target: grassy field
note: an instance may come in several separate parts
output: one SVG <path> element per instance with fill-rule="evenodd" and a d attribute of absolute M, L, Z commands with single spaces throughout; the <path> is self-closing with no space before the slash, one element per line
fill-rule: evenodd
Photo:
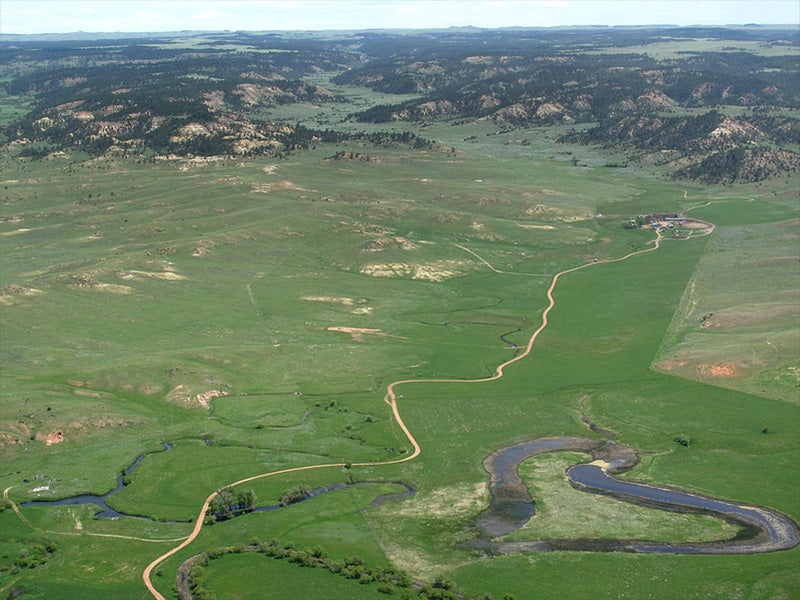
<path fill-rule="evenodd" d="M 423 448 L 419 459 L 399 465 L 329 469 L 277 476 L 248 484 L 264 507 L 298 484 L 321 486 L 350 479 L 382 483 L 348 487 L 281 510 L 242 517 L 204 529 L 199 539 L 162 565 L 154 583 L 169 597 L 179 563 L 201 551 L 260 538 L 323 548 L 330 557 L 358 554 L 370 565 L 394 564 L 422 580 L 449 577 L 467 594 L 538 598 L 575 597 L 777 598 L 798 595 L 797 550 L 760 556 L 684 557 L 563 553 L 485 558 L 459 547 L 489 499 L 482 459 L 495 449 L 539 436 L 589 435 L 583 416 L 641 452 L 642 462 L 628 477 L 776 509 L 800 520 L 796 443 L 798 438 L 797 385 L 797 178 L 755 186 L 708 188 L 670 183 L 654 171 L 606 168 L 607 156 L 552 142 L 558 130 L 502 132 L 482 125 L 431 125 L 418 133 L 443 144 L 428 152 L 349 145 L 325 146 L 281 160 L 164 161 L 148 165 L 108 158 L 85 163 L 2 159 L 0 234 L 3 398 L 0 402 L 1 485 L 15 502 L 109 491 L 119 473 L 145 452 L 127 487 L 109 501 L 116 509 L 149 518 L 96 521 L 88 508 L 22 508 L 29 525 L 7 508 L 0 515 L 0 594 L 21 590 L 30 598 L 143 598 L 143 568 L 188 533 L 191 521 L 210 492 L 243 477 L 304 465 L 386 461 L 406 456 L 411 449 L 381 399 L 392 380 L 420 379 L 398 388 L 401 415 Z M 560 488 L 565 458 L 553 454 L 525 468 L 533 493 L 544 485 L 543 508 L 530 527 L 551 538 L 595 534 L 674 541 L 715 538 L 727 531 L 719 522 L 646 510 Z M 253 554 L 241 554 L 211 562 L 206 583 L 221 597 L 317 597 L 377 597 L 376 588 Z M 718 226 L 711 236 L 664 242 L 662 249 L 612 264 L 602 262 L 649 247 L 653 234 L 621 226 L 637 213 L 685 210 Z M 509 368 L 503 380 L 480 384 L 424 382 L 432 378 L 474 379 L 489 376 L 537 329 L 553 274 L 595 260 L 599 263 L 563 278 L 555 292 L 556 307 L 531 356 Z M 57 547 L 44 565 L 20 568 L 14 561 L 48 540 Z M 398 480 L 415 485 L 415 497 L 371 507 L 378 494 L 399 491 Z M 340 118 L 292 106 L 296 119 Z M 370 156 L 370 160 L 331 160 L 342 149 Z M 688 449 L 673 441 L 679 434 L 692 439 Z"/>
<path fill-rule="evenodd" d="M 652 540 L 665 539 L 672 542 L 682 536 L 687 540 L 698 541 L 702 540 L 729 539 L 736 535 L 737 529 L 721 520 L 699 515 L 682 515 L 664 511 L 655 512 L 650 509 L 633 505 L 626 508 L 624 516 L 620 515 L 619 502 L 615 499 L 583 493 L 570 486 L 565 471 L 574 464 L 590 460 L 589 455 L 559 453 L 530 459 L 521 466 L 520 473 L 532 493 L 536 503 L 536 514 L 522 529 L 503 538 L 510 541 L 531 539 L 564 538 L 566 532 L 572 529 L 573 533 L 566 536 L 572 538 L 583 537 L 605 539 L 643 537 Z"/>

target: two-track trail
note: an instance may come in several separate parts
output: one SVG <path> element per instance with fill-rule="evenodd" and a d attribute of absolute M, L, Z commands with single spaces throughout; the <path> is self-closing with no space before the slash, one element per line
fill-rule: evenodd
<path fill-rule="evenodd" d="M 398 464 L 415 459 L 422 451 L 420 446 L 401 416 L 397 401 L 396 388 L 403 385 L 426 383 L 484 383 L 503 378 L 505 368 L 527 357 L 531 352 L 538 337 L 548 324 L 548 315 L 555 305 L 553 292 L 561 276 L 593 266 L 623 261 L 633 256 L 659 249 L 662 239 L 661 233 L 656 232 L 656 238 L 650 242 L 651 247 L 631 252 L 619 258 L 586 263 L 561 271 L 554 275 L 547 291 L 548 305 L 542 313 L 541 325 L 533 332 L 523 352 L 497 366 L 494 374 L 488 377 L 476 379 L 411 379 L 394 381 L 388 385 L 384 400 L 390 407 L 396 422 L 413 448 L 413 452 L 401 458 L 387 461 L 364 463 L 352 463 L 352 466 L 382 466 Z M 211 502 L 217 494 L 216 490 L 206 498 L 196 519 L 194 528 L 188 537 L 179 545 L 155 559 L 143 571 L 143 582 L 156 600 L 166 600 L 164 596 L 155 588 L 151 581 L 151 573 L 162 562 L 188 546 L 197 538 L 202 529 L 205 516 Z M 226 487 L 233 487 L 253 481 L 278 475 L 309 470 L 344 467 L 346 463 L 329 463 L 298 467 L 259 474 L 231 483 Z M 502 273 L 467 247 L 458 246 L 464 250 L 475 256 L 495 273 Z"/>

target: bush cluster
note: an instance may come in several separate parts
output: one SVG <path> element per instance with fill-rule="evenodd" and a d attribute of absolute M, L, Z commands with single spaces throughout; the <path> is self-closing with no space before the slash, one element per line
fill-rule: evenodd
<path fill-rule="evenodd" d="M 456 591 L 455 583 L 450 580 L 439 577 L 431 584 L 416 585 L 407 573 L 391 565 L 372 567 L 368 566 L 360 556 L 355 555 L 339 560 L 327 557 L 320 547 L 296 549 L 291 542 L 283 544 L 274 539 L 268 542 L 262 542 L 254 538 L 250 545 L 239 544 L 211 550 L 198 555 L 188 572 L 187 585 L 193 600 L 216 600 L 216 596 L 203 586 L 207 566 L 210 561 L 225 555 L 246 552 L 257 552 L 276 559 L 283 560 L 305 567 L 326 569 L 330 572 L 357 581 L 361 584 L 377 584 L 379 592 L 391 595 L 399 592 L 402 598 L 409 600 L 468 600 L 477 598 Z M 512 595 L 506 594 L 502 600 L 515 600 Z M 484 595 L 480 600 L 492 600 L 492 596 Z"/>

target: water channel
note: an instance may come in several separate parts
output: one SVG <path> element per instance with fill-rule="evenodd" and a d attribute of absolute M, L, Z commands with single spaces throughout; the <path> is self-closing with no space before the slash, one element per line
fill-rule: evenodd
<path fill-rule="evenodd" d="M 126 468 L 117 479 L 116 487 L 103 495 L 85 494 L 52 501 L 38 500 L 21 503 L 19 507 L 46 507 L 80 505 L 96 505 L 101 509 L 92 516 L 96 518 L 106 518 L 115 519 L 121 517 L 127 517 L 141 519 L 151 519 L 151 517 L 141 515 L 122 513 L 110 507 L 107 503 L 108 498 L 121 491 L 126 485 L 125 480 L 149 453 L 138 456 L 130 466 Z M 402 481 L 360 481 L 348 483 L 337 483 L 311 490 L 299 501 L 303 501 L 329 492 L 343 489 L 351 485 L 385 484 L 389 483 L 401 486 L 406 489 L 401 492 L 379 495 L 373 500 L 372 505 L 377 507 L 387 500 L 400 499 L 408 497 L 416 493 L 416 488 Z M 276 504 L 254 508 L 251 512 L 266 512 L 281 509 L 284 505 Z M 162 444 L 167 452 L 173 448 L 172 444 L 166 442 Z"/>
<path fill-rule="evenodd" d="M 462 545 L 496 553 L 563 550 L 615 551 L 648 553 L 697 554 L 746 554 L 784 550 L 797 546 L 800 541 L 800 532 L 796 523 L 787 516 L 767 508 L 748 506 L 665 488 L 624 481 L 610 475 L 628 470 L 638 463 L 638 457 L 632 448 L 606 440 L 564 437 L 538 439 L 501 449 L 486 457 L 483 464 L 490 477 L 490 506 L 475 520 L 480 536 Z M 586 492 L 605 494 L 621 500 L 664 510 L 712 514 L 741 526 L 740 534 L 731 540 L 697 543 L 670 543 L 629 540 L 572 539 L 507 542 L 497 540 L 519 529 L 535 514 L 535 503 L 517 471 L 521 462 L 533 456 L 554 451 L 578 451 L 590 453 L 597 462 L 576 465 L 567 470 L 571 485 Z M 116 487 L 102 495 L 80 495 L 53 501 L 32 501 L 21 503 L 21 507 L 46 507 L 70 505 L 96 505 L 101 508 L 94 516 L 98 518 L 150 518 L 145 516 L 120 513 L 107 505 L 107 499 L 124 488 L 126 478 L 148 454 L 142 454 L 118 477 Z M 372 506 L 378 506 L 387 500 L 409 497 L 415 493 L 415 488 L 405 482 L 364 481 L 352 483 L 338 483 L 310 490 L 303 500 L 353 485 L 392 483 L 405 487 L 403 492 L 377 496 Z M 252 512 L 273 511 L 283 506 L 278 504 L 255 508 Z M 165 452 L 172 449 L 172 444 L 164 443 Z"/>
<path fill-rule="evenodd" d="M 800 541 L 800 532 L 796 523 L 785 515 L 766 508 L 742 505 L 670 489 L 619 480 L 609 474 L 626 471 L 639 462 L 634 449 L 610 441 L 584 438 L 543 438 L 508 447 L 493 453 L 484 460 L 484 467 L 490 476 L 490 506 L 478 517 L 476 524 L 483 535 L 464 544 L 494 553 L 565 550 L 614 551 L 649 553 L 696 554 L 747 554 L 785 550 L 797 546 Z M 711 514 L 740 525 L 740 534 L 731 540 L 697 543 L 667 543 L 632 540 L 567 539 L 508 542 L 496 540 L 523 526 L 535 514 L 535 504 L 518 473 L 520 463 L 530 457 L 549 452 L 568 451 L 590 452 L 597 462 L 573 466 L 567 471 L 571 484 L 580 490 L 608 495 L 623 501 L 631 502 L 662 510 Z"/>

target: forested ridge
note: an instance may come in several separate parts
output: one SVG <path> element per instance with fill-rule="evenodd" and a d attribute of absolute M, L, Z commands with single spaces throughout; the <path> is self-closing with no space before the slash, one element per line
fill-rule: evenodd
<path fill-rule="evenodd" d="M 282 155 L 316 142 L 341 140 L 351 135 L 331 129 L 320 131 L 268 116 L 267 107 L 295 103 L 346 103 L 345 93 L 352 85 L 403 98 L 351 112 L 348 120 L 373 124 L 441 120 L 491 122 L 503 130 L 559 125 L 572 128 L 562 135 L 565 141 L 598 145 L 628 154 L 632 160 L 664 166 L 672 176 L 712 183 L 761 180 L 798 168 L 800 141 L 800 63 L 797 58 L 800 35 L 796 30 L 745 28 L 579 28 L 483 30 L 469 28 L 422 32 L 354 32 L 335 35 L 232 32 L 128 39 L 86 40 L 46 40 L 9 36 L 0 44 L 0 101 L 26 103 L 26 113 L 3 124 L 1 141 L 23 156 L 42 157 L 57 152 L 83 151 L 94 157 L 106 153 L 141 156 Z"/>

